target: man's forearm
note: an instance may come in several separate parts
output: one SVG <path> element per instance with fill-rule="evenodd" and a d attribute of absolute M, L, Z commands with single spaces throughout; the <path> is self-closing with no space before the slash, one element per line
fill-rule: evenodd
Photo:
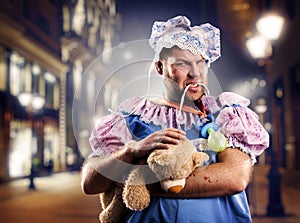
<path fill-rule="evenodd" d="M 102 175 L 89 164 L 89 162 L 86 162 L 83 167 L 81 172 L 82 176 L 81 179 L 81 185 L 82 191 L 86 194 L 97 194 L 103 192 L 107 190 L 112 186 L 113 182 L 109 179 L 105 177 Z"/>
<path fill-rule="evenodd" d="M 223 152 L 218 155 L 218 162 L 205 167 L 201 167 L 197 169 L 187 178 L 185 187 L 180 193 L 176 194 L 172 194 L 164 192 L 160 189 L 158 185 L 150 185 L 149 187 L 151 191 L 153 196 L 190 197 L 211 197 L 218 196 L 231 195 L 240 192 L 244 190 L 248 184 L 252 171 L 252 167 L 251 160 L 249 156 L 238 149 L 234 149 L 228 148 Z M 155 190 L 160 191 L 155 193 Z"/>
<path fill-rule="evenodd" d="M 122 183 L 127 174 L 129 173 L 132 166 L 129 163 L 133 162 L 133 157 L 128 154 L 125 148 L 112 154 L 108 156 L 100 157 L 92 157 L 88 159 L 82 169 L 81 187 L 84 193 L 89 194 L 95 194 L 107 191 L 113 184 L 114 182 L 118 182 Z"/>

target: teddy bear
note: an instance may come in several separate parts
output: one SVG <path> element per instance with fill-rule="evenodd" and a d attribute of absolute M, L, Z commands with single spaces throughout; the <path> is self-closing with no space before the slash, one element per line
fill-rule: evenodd
<path fill-rule="evenodd" d="M 173 193 L 178 193 L 185 187 L 185 179 L 197 168 L 203 165 L 204 161 L 208 161 L 209 157 L 206 153 L 197 151 L 192 142 L 188 140 L 181 140 L 178 145 L 169 145 L 169 149 L 165 150 L 155 150 L 151 152 L 147 159 L 147 165 L 138 165 L 133 168 L 129 174 L 125 182 L 123 192 L 121 192 L 114 186 L 110 191 L 100 194 L 100 198 L 103 209 L 99 216 L 99 220 L 103 223 L 114 222 L 121 222 L 121 220 L 129 209 L 136 211 L 142 210 L 148 206 L 150 202 L 150 194 L 146 186 L 148 181 L 155 178 L 156 182 L 160 181 L 161 187 L 166 191 Z"/>
<path fill-rule="evenodd" d="M 117 186 L 114 186 L 104 193 L 100 193 L 100 201 L 102 210 L 101 211 L 99 215 L 99 221 L 102 223 L 121 223 L 125 218 L 128 209 L 126 207 L 122 200 L 122 188 L 121 188 Z"/>
<path fill-rule="evenodd" d="M 196 168 L 201 166 L 206 161 L 208 161 L 209 157 L 206 153 L 197 151 L 192 142 L 188 140 L 181 140 L 178 145 L 170 145 L 168 150 L 155 150 L 148 156 L 147 163 L 150 171 L 138 167 L 133 170 L 128 177 L 125 184 L 122 196 L 123 197 L 123 201 L 129 209 L 137 211 L 146 208 L 150 202 L 150 194 L 146 187 L 145 180 L 146 182 L 145 176 L 151 177 L 151 173 L 155 175 L 160 182 L 161 186 L 165 191 L 173 193 L 179 193 L 185 185 L 185 180 Z"/>

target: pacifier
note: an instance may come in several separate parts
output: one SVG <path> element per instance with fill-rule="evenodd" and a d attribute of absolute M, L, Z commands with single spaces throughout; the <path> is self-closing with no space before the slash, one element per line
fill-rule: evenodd
<path fill-rule="evenodd" d="M 219 125 L 215 122 L 215 118 L 212 114 L 208 114 L 205 118 L 198 118 L 195 125 L 198 129 L 200 133 L 200 137 L 207 139 L 207 144 L 209 149 L 218 152 L 225 150 L 226 146 L 226 138 L 219 130 Z"/>

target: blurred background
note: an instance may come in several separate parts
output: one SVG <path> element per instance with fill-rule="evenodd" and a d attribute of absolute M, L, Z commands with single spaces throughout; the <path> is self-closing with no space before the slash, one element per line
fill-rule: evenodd
<path fill-rule="evenodd" d="M 194 25 L 208 22 L 221 29 L 222 57 L 213 64 L 211 68 L 223 91 L 233 91 L 251 99 L 251 108 L 257 112 L 262 123 L 271 134 L 271 146 L 259 158 L 255 166 L 253 179 L 248 189 L 250 206 L 254 217 L 254 222 L 300 222 L 300 201 L 298 201 L 300 181 L 300 44 L 300 2 L 295 0 L 215 0 L 165 1 L 111 0 L 3 0 L 0 4 L 0 209 L 0 222 L 15 222 L 22 219 L 23 222 L 45 222 L 49 221 L 64 222 L 97 222 L 97 213 L 99 209 L 98 196 L 84 196 L 80 190 L 80 168 L 90 150 L 88 139 L 97 118 L 106 114 L 107 110 L 119 102 L 120 89 L 131 80 L 132 68 L 123 74 L 116 72 L 115 55 L 120 59 L 120 67 L 135 63 L 137 59 L 141 59 L 140 65 L 149 62 L 148 51 L 140 48 L 130 48 L 127 42 L 149 38 L 153 22 L 158 20 L 163 21 L 178 15 L 186 15 Z M 145 89 L 137 84 L 133 91 L 138 92 Z M 48 201 L 47 205 L 39 205 L 44 198 Z"/>

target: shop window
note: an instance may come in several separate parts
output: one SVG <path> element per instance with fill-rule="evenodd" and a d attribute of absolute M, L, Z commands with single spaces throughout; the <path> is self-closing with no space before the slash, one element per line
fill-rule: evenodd
<path fill-rule="evenodd" d="M 38 74 L 33 71 L 34 67 L 30 62 L 16 52 L 12 52 L 9 59 L 10 63 L 9 64 L 9 69 L 10 73 L 9 78 L 9 85 L 10 92 L 11 94 L 16 96 L 23 92 L 28 92 L 39 93 L 39 85 L 38 87 L 39 79 Z"/>
<path fill-rule="evenodd" d="M 13 178 L 13 177 L 17 177 L 26 176 L 30 174 L 31 160 L 31 155 L 37 147 L 36 141 L 32 136 L 32 130 L 30 124 L 25 122 L 13 121 L 10 125 L 10 139 L 9 162 L 9 176 Z"/>
<path fill-rule="evenodd" d="M 83 70 L 81 62 L 78 59 L 76 62 L 75 60 L 73 71 L 73 84 L 75 92 L 74 98 L 75 97 L 76 99 L 80 99 L 81 97 L 81 88 L 82 84 L 81 81 L 81 77 Z"/>
<path fill-rule="evenodd" d="M 75 7 L 73 20 L 72 27 L 75 32 L 79 35 L 83 34 L 82 33 L 85 22 L 85 8 L 84 1 L 82 0 L 78 0 L 77 3 L 77 5 Z"/>
<path fill-rule="evenodd" d="M 35 74 L 33 75 L 32 76 L 32 92 L 36 93 L 40 93 L 39 90 L 39 81 L 40 77 L 39 74 Z"/>
<path fill-rule="evenodd" d="M 59 81 L 56 76 L 48 72 L 45 72 L 45 69 L 42 69 L 38 64 L 31 62 L 27 60 L 16 52 L 12 52 L 9 59 L 10 73 L 9 77 L 10 93 L 13 95 L 17 96 L 21 93 L 26 92 L 40 95 L 45 97 L 46 103 L 47 108 L 59 109 L 59 101 L 60 93 Z M 0 69 L 1 67 L 1 57 L 0 59 Z M 0 85 L 0 89 L 5 87 Z M 6 78 L 2 78 L 3 80 Z"/>
<path fill-rule="evenodd" d="M 25 62 L 25 58 L 14 52 L 13 52 L 10 57 L 10 65 L 9 63 L 10 69 L 10 78 L 9 82 L 10 86 L 10 93 L 14 95 L 18 95 L 20 92 L 25 91 Z M 28 81 L 26 82 L 27 84 L 28 82 Z"/>
<path fill-rule="evenodd" d="M 57 109 L 55 110 L 59 109 L 60 101 L 60 87 L 59 82 L 56 82 L 54 85 L 53 91 L 54 89 L 53 96 L 53 109 Z"/>
<path fill-rule="evenodd" d="M 49 73 L 45 73 L 45 86 L 46 98 L 46 102 L 48 106 L 54 109 L 58 109 L 59 107 L 59 83 L 55 76 Z"/>
<path fill-rule="evenodd" d="M 46 82 L 45 84 L 46 96 L 46 98 L 45 96 L 47 106 L 52 107 L 53 105 L 53 83 Z"/>

